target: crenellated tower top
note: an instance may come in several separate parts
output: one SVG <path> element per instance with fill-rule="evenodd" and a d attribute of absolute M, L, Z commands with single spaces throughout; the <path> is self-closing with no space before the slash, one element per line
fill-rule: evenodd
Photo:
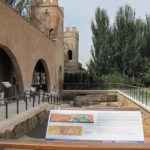
<path fill-rule="evenodd" d="M 58 6 L 59 4 L 58 5 L 58 0 L 33 0 L 32 3 L 32 5 L 38 5 L 51 6 Z"/>
<path fill-rule="evenodd" d="M 50 0 L 50 5 L 53 6 L 58 6 L 58 0 Z"/>

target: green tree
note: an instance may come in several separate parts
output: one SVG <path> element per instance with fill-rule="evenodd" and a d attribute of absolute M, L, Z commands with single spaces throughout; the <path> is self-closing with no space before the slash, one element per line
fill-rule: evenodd
<path fill-rule="evenodd" d="M 134 76 L 133 70 L 133 66 L 134 62 L 135 61 L 133 57 L 136 55 L 135 40 L 136 34 L 135 17 L 135 13 L 132 9 L 131 7 L 127 6 L 123 7 L 121 7 L 117 13 L 116 19 L 114 27 L 116 45 L 115 48 L 116 59 L 118 66 L 119 69 L 122 74 L 122 75 L 126 75 L 126 74 L 130 76 Z"/>
<path fill-rule="evenodd" d="M 149 43 L 150 39 L 150 16 L 146 16 L 146 20 L 145 25 L 144 23 L 145 29 L 143 35 L 144 36 L 143 40 L 144 44 L 143 42 L 144 46 L 143 44 L 143 50 L 141 52 L 143 56 L 143 57 L 150 58 L 150 41 Z"/>
<path fill-rule="evenodd" d="M 130 78 L 135 79 L 133 80 L 138 79 L 142 77 L 144 69 L 143 65 L 145 65 L 145 58 L 143 57 L 141 52 L 145 51 L 144 50 L 144 41 L 145 41 L 144 37 L 145 23 L 143 20 L 135 18 L 135 12 L 130 6 L 126 5 L 125 7 L 121 7 L 117 13 L 116 19 L 114 27 L 115 28 L 114 33 L 116 35 L 115 38 L 116 44 L 117 42 L 115 49 L 116 47 L 115 53 L 116 51 L 117 56 L 114 60 L 118 61 L 117 63 L 121 73 L 123 76 L 127 76 Z"/>
<path fill-rule="evenodd" d="M 103 74 L 107 74 L 109 71 L 110 62 L 109 60 L 111 55 L 108 53 L 110 53 L 109 46 L 110 48 L 110 44 L 108 44 L 110 40 L 110 36 L 111 30 L 109 24 L 109 19 L 105 10 L 103 9 L 97 8 L 95 15 L 95 19 L 96 20 L 92 21 L 91 27 L 93 35 L 92 37 L 93 43 L 92 50 L 91 48 L 91 53 L 92 57 L 90 62 L 88 66 L 90 72 L 94 73 L 96 77 L 99 77 Z"/>
<path fill-rule="evenodd" d="M 105 79 L 111 77 L 113 73 L 115 75 L 119 74 L 126 80 L 127 78 L 131 80 L 143 82 L 143 80 L 148 78 L 149 74 L 149 70 L 150 53 L 149 48 L 150 50 L 150 17 L 146 16 L 146 20 L 138 19 L 135 16 L 135 12 L 130 6 L 126 5 L 125 7 L 121 7 L 118 11 L 113 25 L 110 27 L 109 19 L 105 10 L 97 8 L 94 21 L 92 21 L 92 34 L 93 46 L 91 52 L 91 58 L 90 62 L 88 66 L 89 72 L 94 75 L 98 78 L 103 78 Z"/>

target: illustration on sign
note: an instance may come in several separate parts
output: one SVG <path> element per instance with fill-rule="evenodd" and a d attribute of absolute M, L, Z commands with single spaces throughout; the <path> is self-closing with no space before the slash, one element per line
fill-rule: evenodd
<path fill-rule="evenodd" d="M 54 122 L 65 122 L 80 123 L 94 123 L 93 115 L 87 114 L 66 114 L 52 113 L 50 116 L 50 120 Z"/>

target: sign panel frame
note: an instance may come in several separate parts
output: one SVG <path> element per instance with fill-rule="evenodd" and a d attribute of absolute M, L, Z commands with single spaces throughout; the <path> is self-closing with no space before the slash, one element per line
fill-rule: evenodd
<path fill-rule="evenodd" d="M 92 141 L 111 142 L 140 143 L 144 143 L 144 136 L 142 119 L 142 115 L 140 111 L 109 111 L 93 111 L 89 110 L 85 111 L 71 110 L 51 110 L 50 113 L 49 117 L 47 130 L 46 137 L 47 140 L 62 140 L 83 141 Z M 90 119 L 88 123 L 88 116 L 92 116 L 91 115 L 93 116 L 93 123 Z M 60 117 L 60 119 L 58 118 L 53 118 L 52 120 L 51 116 L 54 115 L 55 113 L 56 117 Z M 68 119 L 71 119 L 66 121 L 66 119 L 69 115 L 72 116 Z M 81 119 L 77 118 L 81 116 Z M 63 121 L 64 117 L 65 119 L 63 123 Z M 87 119 L 85 122 L 85 118 Z M 74 120 L 75 117 L 75 122 Z"/>

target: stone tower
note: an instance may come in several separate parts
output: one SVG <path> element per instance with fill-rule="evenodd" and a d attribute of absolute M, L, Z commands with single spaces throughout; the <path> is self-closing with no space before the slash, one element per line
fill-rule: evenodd
<path fill-rule="evenodd" d="M 58 80 L 60 82 L 53 84 L 53 86 L 51 87 L 51 91 L 55 91 L 56 88 L 59 84 L 59 90 L 61 91 L 63 83 L 64 69 L 64 26 L 63 28 L 64 22 L 64 12 L 63 8 L 59 6 L 58 1 L 59 0 L 32 0 L 32 4 L 30 12 L 31 20 L 32 24 L 48 38 L 49 38 L 53 45 L 57 47 L 56 58 L 56 64 L 59 64 L 58 68 L 54 68 L 52 69 L 57 70 L 52 72 L 52 76 Z"/>
<path fill-rule="evenodd" d="M 64 51 L 65 59 L 65 72 L 68 73 L 76 73 L 80 71 L 79 58 L 79 32 L 76 27 L 67 27 L 65 30 L 64 34 L 64 38 L 65 52 Z"/>
<path fill-rule="evenodd" d="M 37 28 L 49 38 L 52 39 L 56 39 L 54 38 L 59 37 L 63 38 L 63 19 L 64 17 L 63 8 L 59 7 L 58 2 L 58 0 L 33 0 L 32 4 L 31 11 L 32 24 Z"/>

